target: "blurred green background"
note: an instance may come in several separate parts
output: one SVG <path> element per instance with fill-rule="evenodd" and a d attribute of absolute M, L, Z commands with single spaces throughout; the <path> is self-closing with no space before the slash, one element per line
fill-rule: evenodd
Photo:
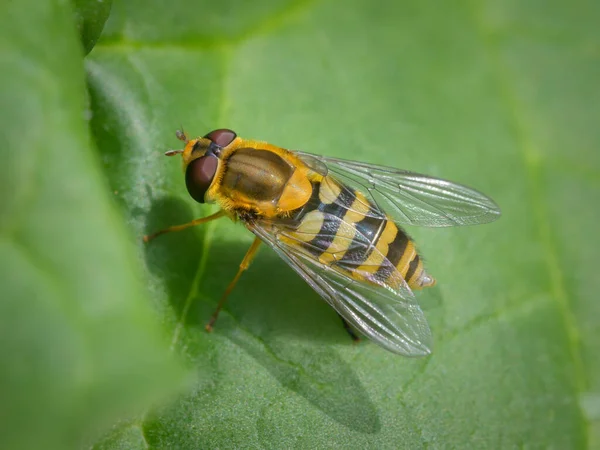
<path fill-rule="evenodd" d="M 600 448 L 600 248 L 598 236 L 600 209 L 600 3 L 588 1 L 491 1 L 245 0 L 198 1 L 110 0 L 27 0 L 0 3 L 0 447 L 125 449 L 204 448 Z M 163 158 L 164 150 L 181 146 L 173 132 L 181 126 L 193 137 L 223 126 L 284 147 L 405 168 L 466 183 L 492 196 L 503 209 L 503 218 L 491 225 L 458 229 L 410 229 L 439 285 L 419 295 L 436 341 L 431 358 L 400 358 L 368 342 L 352 345 L 334 312 L 269 250 L 263 249 L 232 295 L 212 335 L 202 329 L 253 238 L 241 226 L 223 221 L 161 238 L 144 248 L 140 239 L 146 233 L 210 213 L 215 207 L 197 205 L 185 191 L 179 160 Z"/>

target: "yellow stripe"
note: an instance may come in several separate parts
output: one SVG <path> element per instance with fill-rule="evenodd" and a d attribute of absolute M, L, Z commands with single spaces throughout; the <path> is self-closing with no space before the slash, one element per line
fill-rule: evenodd
<path fill-rule="evenodd" d="M 353 203 L 346 213 L 343 218 L 345 222 L 354 223 L 361 221 L 365 216 L 369 212 L 370 208 L 369 202 L 365 196 L 360 191 L 355 191 L 355 199 Z"/>
<path fill-rule="evenodd" d="M 334 261 L 338 261 L 342 259 L 349 248 L 356 234 L 356 229 L 353 224 L 362 220 L 370 208 L 368 200 L 362 193 L 345 188 L 355 193 L 355 198 L 353 203 L 341 219 L 341 223 L 334 239 L 328 249 L 319 258 L 321 262 L 328 264 Z M 327 177 L 322 181 L 319 193 L 319 198 L 321 202 L 330 204 L 334 202 L 340 194 L 342 190 L 342 186 L 330 178 L 332 177 Z"/>
<path fill-rule="evenodd" d="M 406 248 L 400 260 L 396 266 L 401 274 L 403 278 L 406 274 L 410 263 L 416 255 L 416 251 L 412 241 L 409 240 L 406 246 Z"/>
<path fill-rule="evenodd" d="M 374 249 L 362 265 L 357 268 L 357 271 L 372 273 L 377 271 L 387 255 L 389 248 L 389 244 L 395 239 L 398 229 L 392 221 L 388 220 L 385 227 L 376 244 Z"/>
<path fill-rule="evenodd" d="M 324 221 L 324 217 L 323 213 L 317 210 L 314 210 L 309 212 L 305 215 L 297 229 L 293 233 L 289 233 L 298 239 L 304 242 L 308 242 L 312 240 L 320 231 Z"/>
<path fill-rule="evenodd" d="M 422 260 L 420 258 L 416 269 L 410 280 L 407 280 L 407 282 L 411 288 L 415 288 L 416 287 L 420 288 L 420 286 L 416 286 L 415 284 L 419 279 L 421 275 L 423 268 Z"/>
<path fill-rule="evenodd" d="M 319 199 L 322 203 L 329 204 L 333 203 L 339 195 L 341 191 L 341 186 L 337 183 L 330 177 L 325 177 L 321 182 L 319 189 Z"/>
<path fill-rule="evenodd" d="M 325 253 L 323 253 L 319 259 L 324 263 L 328 264 L 334 261 L 338 261 L 342 259 L 354 239 L 356 231 L 356 228 L 342 221 L 333 241 Z"/>

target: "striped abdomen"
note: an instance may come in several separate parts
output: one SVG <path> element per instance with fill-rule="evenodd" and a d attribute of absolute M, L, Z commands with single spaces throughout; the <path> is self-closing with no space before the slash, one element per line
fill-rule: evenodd
<path fill-rule="evenodd" d="M 296 211 L 292 218 L 300 223 L 296 229 L 288 235 L 293 245 L 300 246 L 323 263 L 348 273 L 355 279 L 387 284 L 397 288 L 402 281 L 397 277 L 402 277 L 412 289 L 418 289 L 435 284 L 435 280 L 425 272 L 423 265 L 413 243 L 403 230 L 399 227 L 361 193 L 327 176 L 317 181 L 312 182 L 312 196 L 304 206 Z"/>

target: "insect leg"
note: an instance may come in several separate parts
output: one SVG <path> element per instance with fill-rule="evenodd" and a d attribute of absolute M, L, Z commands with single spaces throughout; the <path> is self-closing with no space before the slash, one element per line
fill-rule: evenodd
<path fill-rule="evenodd" d="M 180 231 L 190 227 L 211 221 L 217 219 L 226 215 L 225 210 L 219 210 L 219 211 L 209 216 L 197 219 L 182 225 L 172 226 L 149 235 L 143 236 L 143 241 L 147 243 L 158 236 L 169 232 Z"/>
<path fill-rule="evenodd" d="M 347 321 L 339 314 L 338 315 L 342 322 L 345 329 L 355 343 L 356 343 L 360 342 L 361 338 L 355 331 Z"/>
<path fill-rule="evenodd" d="M 256 237 L 248 250 L 240 265 L 238 272 L 234 278 L 227 287 L 224 293 L 218 303 L 217 307 L 205 328 L 209 332 L 211 332 L 216 321 L 219 313 L 225 303 L 226 299 L 233 289 L 244 271 L 248 268 L 256 253 L 262 241 L 257 237 Z"/>

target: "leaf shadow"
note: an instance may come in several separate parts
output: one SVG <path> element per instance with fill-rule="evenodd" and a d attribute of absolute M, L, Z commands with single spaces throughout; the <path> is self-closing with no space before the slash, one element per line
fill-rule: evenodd
<path fill-rule="evenodd" d="M 144 249 L 147 267 L 152 273 L 162 280 L 168 294 L 168 299 L 177 317 L 181 317 L 190 288 L 190 284 L 195 276 L 203 246 L 202 238 L 205 230 L 200 227 L 194 229 L 173 233 L 166 234 L 146 244 Z M 151 208 L 146 217 L 146 225 L 145 234 L 149 234 L 172 225 L 187 223 L 195 217 L 190 207 L 183 201 L 175 197 L 167 197 L 152 200 Z"/>
<path fill-rule="evenodd" d="M 377 433 L 381 427 L 378 411 L 352 367 L 342 359 L 332 344 L 354 346 L 335 312 L 271 251 L 263 249 L 249 270 L 244 275 L 231 296 L 213 331 L 223 336 L 242 349 L 269 372 L 282 386 L 298 394 L 335 421 L 351 429 L 364 433 Z M 146 247 L 145 257 L 149 270 L 163 281 L 172 307 L 178 317 L 182 317 L 192 283 L 197 273 L 203 250 L 203 235 L 206 231 L 201 228 L 161 236 Z M 213 239 L 209 251 L 207 268 L 199 282 L 199 293 L 191 302 L 184 319 L 184 328 L 202 329 L 226 286 L 233 277 L 247 249 L 247 245 Z M 147 218 L 147 233 L 169 225 L 184 223 L 194 218 L 190 207 L 180 199 L 168 197 L 154 200 Z M 229 227 L 225 220 L 221 219 L 218 226 Z M 361 345 L 373 345 L 364 341 Z"/>
<path fill-rule="evenodd" d="M 223 328 L 223 334 L 234 343 L 243 349 L 268 371 L 284 387 L 298 394 L 332 419 L 354 431 L 371 434 L 379 433 L 381 426 L 378 411 L 352 367 L 333 350 L 326 347 L 288 345 L 285 341 L 281 342 L 269 337 L 258 337 L 254 336 L 249 339 L 247 333 L 232 320 Z"/>

